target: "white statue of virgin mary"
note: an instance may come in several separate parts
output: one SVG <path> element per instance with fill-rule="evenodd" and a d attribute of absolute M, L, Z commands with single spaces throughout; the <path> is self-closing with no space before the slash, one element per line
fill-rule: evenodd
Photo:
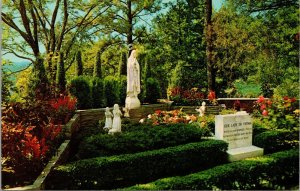
<path fill-rule="evenodd" d="M 132 51 L 129 58 L 128 57 L 127 66 L 127 95 L 125 103 L 126 105 L 124 106 L 130 110 L 131 109 L 132 109 L 140 107 L 140 102 L 138 98 L 138 93 L 139 95 L 141 91 L 140 84 L 140 67 L 136 57 L 137 57 L 137 55 L 136 50 L 132 50 Z"/>

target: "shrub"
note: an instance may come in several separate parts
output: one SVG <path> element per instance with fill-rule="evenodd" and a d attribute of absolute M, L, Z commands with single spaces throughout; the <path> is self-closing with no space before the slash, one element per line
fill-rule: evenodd
<path fill-rule="evenodd" d="M 298 183 L 299 171 L 299 153 L 297 149 L 280 152 L 268 156 L 253 158 L 251 158 L 237 162 L 232 163 L 219 166 L 207 170 L 181 177 L 172 177 L 166 178 L 149 183 L 126 188 L 125 190 L 246 190 L 263 189 L 261 190 L 270 189 L 284 189 L 294 183 Z"/>
<path fill-rule="evenodd" d="M 296 127 L 299 127 L 299 122 L 298 117 L 299 117 L 296 113 L 298 107 L 295 98 L 290 98 L 286 96 L 282 97 L 274 97 L 271 99 L 267 99 L 262 96 L 259 96 L 259 99 L 256 101 L 255 106 L 257 109 L 255 114 L 259 116 L 264 122 L 264 123 L 268 124 L 270 128 L 275 129 L 287 129 L 291 130 Z"/>
<path fill-rule="evenodd" d="M 106 103 L 105 105 L 104 93 L 104 89 L 103 82 L 100 78 L 95 77 L 90 80 L 91 94 L 93 102 L 93 108 L 98 108 L 105 107 Z"/>
<path fill-rule="evenodd" d="M 144 102 L 151 103 L 157 103 L 157 99 L 161 98 L 161 90 L 160 85 L 157 79 L 153 78 L 147 78 L 145 81 L 145 89 L 144 94 L 145 94 L 144 98 Z"/>
<path fill-rule="evenodd" d="M 92 101 L 91 90 L 89 84 L 89 82 L 87 78 L 83 76 L 79 76 L 71 80 L 69 90 L 71 94 L 72 95 L 76 97 L 78 102 L 77 103 L 77 108 L 80 109 L 87 109 L 92 107 Z"/>
<path fill-rule="evenodd" d="M 200 88 L 195 88 L 187 89 L 185 90 L 180 87 L 173 87 L 175 88 L 171 88 L 168 90 L 168 94 L 171 101 L 174 101 L 173 105 L 201 105 L 201 104 L 205 97 L 205 94 L 198 89 Z"/>
<path fill-rule="evenodd" d="M 132 154 L 128 154 L 108 157 L 101 157 L 82 160 L 59 166 L 54 168 L 46 184 L 46 189 L 109 189 L 131 185 L 135 183 L 140 183 L 154 180 L 161 177 L 175 175 L 181 175 L 207 168 L 226 162 L 226 156 L 227 143 L 219 140 L 210 140 L 197 143 L 192 143 L 175 147 L 171 147 L 163 149 Z"/>
<path fill-rule="evenodd" d="M 113 136 L 106 134 L 100 134 L 91 136 L 87 138 L 79 145 L 79 149 L 78 156 L 81 158 L 88 158 L 100 156 L 106 156 L 139 152 L 148 150 L 152 150 L 157 149 L 184 144 L 191 142 L 196 142 L 200 141 L 203 133 L 203 130 L 192 125 L 175 124 L 177 125 L 161 126 L 154 126 L 156 127 L 146 126 L 140 128 L 142 129 L 129 132 L 125 132 L 121 134 Z"/>
<path fill-rule="evenodd" d="M 50 100 L 51 107 L 55 110 L 51 114 L 52 122 L 55 124 L 66 124 L 71 118 L 74 114 L 75 113 L 77 100 L 76 98 L 72 98 L 69 96 L 61 96 L 57 98 Z"/>
<path fill-rule="evenodd" d="M 120 94 L 119 85 L 118 79 L 113 76 L 108 76 L 104 78 L 104 93 L 106 100 L 106 102 L 108 107 L 112 107 L 114 104 L 119 103 L 120 103 L 120 99 L 119 94 Z"/>
<path fill-rule="evenodd" d="M 271 153 L 280 151 L 290 149 L 299 145 L 299 138 L 298 131 L 294 132 L 290 131 L 278 131 L 272 130 L 274 131 L 267 131 L 260 134 L 254 137 L 253 144 L 259 147 L 264 148 L 264 153 Z"/>
<path fill-rule="evenodd" d="M 119 78 L 119 91 L 120 103 L 123 105 L 125 105 L 125 101 L 127 94 L 127 76 L 125 75 L 121 75 Z"/>
<path fill-rule="evenodd" d="M 38 176 L 45 164 L 54 152 L 56 147 L 60 144 L 61 139 L 57 139 L 62 127 L 51 124 L 50 121 L 49 114 L 52 110 L 48 101 L 37 100 L 33 102 L 26 100 L 24 103 L 15 103 L 2 109 L 1 137 L 2 141 L 2 155 L 3 159 L 2 162 L 3 184 L 6 189 L 8 184 L 9 185 L 14 187 L 24 185 L 24 183 L 32 181 Z"/>

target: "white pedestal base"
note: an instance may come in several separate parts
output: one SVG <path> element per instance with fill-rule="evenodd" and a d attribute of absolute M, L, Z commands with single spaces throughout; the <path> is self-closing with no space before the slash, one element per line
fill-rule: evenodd
<path fill-rule="evenodd" d="M 131 109 L 135 109 L 140 107 L 141 105 L 140 100 L 136 97 L 126 97 L 125 104 L 125 106 L 131 110 Z"/>
<path fill-rule="evenodd" d="M 229 156 L 229 161 L 232 161 L 230 162 L 241 160 L 246 158 L 253 157 L 262 156 L 263 154 L 263 149 L 255 146 L 250 146 L 246 147 L 242 147 L 240 148 L 229 149 L 227 152 Z"/>

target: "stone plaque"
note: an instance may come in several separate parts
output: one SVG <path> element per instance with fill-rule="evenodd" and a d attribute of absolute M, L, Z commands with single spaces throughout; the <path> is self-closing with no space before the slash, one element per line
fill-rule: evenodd
<path fill-rule="evenodd" d="M 223 115 L 219 115 L 215 116 L 215 138 L 223 140 L 229 143 L 229 149 L 251 146 L 252 144 L 252 120 L 250 116 L 246 113 L 242 112 L 242 113 Z"/>
<path fill-rule="evenodd" d="M 226 141 L 229 144 L 227 153 L 229 154 L 229 161 L 235 161 L 243 159 L 249 157 L 259 156 L 263 155 L 263 149 L 257 147 L 252 145 L 252 120 L 249 114 L 245 112 L 237 112 L 236 114 L 220 115 L 215 115 L 215 138 Z"/>

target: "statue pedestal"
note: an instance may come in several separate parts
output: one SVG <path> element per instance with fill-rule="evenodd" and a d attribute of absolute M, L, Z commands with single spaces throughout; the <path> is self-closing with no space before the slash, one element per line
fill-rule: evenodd
<path fill-rule="evenodd" d="M 140 100 L 136 97 L 126 97 L 125 104 L 127 108 L 131 109 L 135 109 L 140 107 L 141 105 Z"/>

